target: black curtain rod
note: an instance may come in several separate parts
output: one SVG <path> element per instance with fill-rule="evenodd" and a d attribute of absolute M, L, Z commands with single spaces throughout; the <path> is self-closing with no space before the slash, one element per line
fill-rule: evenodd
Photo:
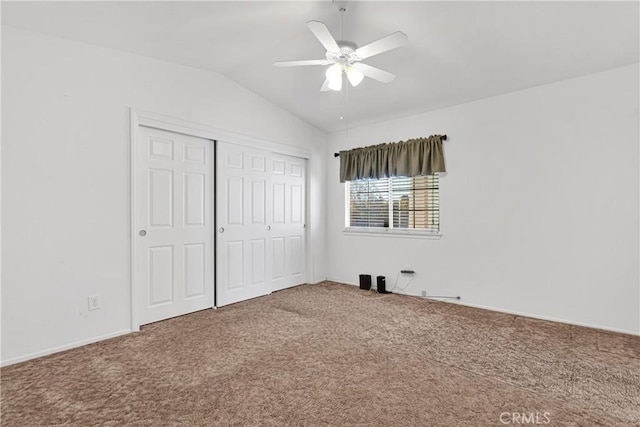
<path fill-rule="evenodd" d="M 441 139 L 442 140 L 446 141 L 447 139 L 447 135 L 440 135 Z M 334 157 L 338 157 L 341 155 L 338 153 L 334 153 Z"/>

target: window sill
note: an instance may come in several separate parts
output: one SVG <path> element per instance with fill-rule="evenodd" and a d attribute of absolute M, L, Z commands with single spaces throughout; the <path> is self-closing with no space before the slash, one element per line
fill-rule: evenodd
<path fill-rule="evenodd" d="M 353 227 L 347 227 L 342 230 L 345 235 L 362 236 L 374 236 L 410 238 L 430 239 L 434 239 L 436 240 L 441 238 L 442 234 L 439 232 L 426 231 L 414 229 L 401 229 L 379 228 Z"/>

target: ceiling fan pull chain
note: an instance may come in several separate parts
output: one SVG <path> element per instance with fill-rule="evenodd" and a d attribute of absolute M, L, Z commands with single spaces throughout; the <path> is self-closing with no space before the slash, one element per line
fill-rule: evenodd
<path fill-rule="evenodd" d="M 345 93 L 344 98 L 345 100 L 343 108 L 343 114 L 345 125 L 345 139 L 348 144 L 349 138 L 349 85 L 347 84 L 345 88 Z"/>

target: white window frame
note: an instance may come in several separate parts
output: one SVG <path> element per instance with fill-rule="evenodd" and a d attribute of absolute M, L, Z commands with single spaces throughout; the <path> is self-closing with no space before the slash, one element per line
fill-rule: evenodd
<path fill-rule="evenodd" d="M 344 195 L 344 225 L 343 234 L 355 236 L 371 236 L 394 237 L 410 238 L 431 239 L 440 239 L 442 236 L 442 228 L 440 223 L 439 231 L 428 230 L 424 229 L 407 228 L 359 227 L 350 227 L 350 182 L 346 180 Z M 393 218 L 393 204 L 389 202 L 389 218 Z"/>

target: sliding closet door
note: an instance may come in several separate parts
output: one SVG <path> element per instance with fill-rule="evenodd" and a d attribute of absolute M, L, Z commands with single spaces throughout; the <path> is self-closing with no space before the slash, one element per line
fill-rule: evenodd
<path fill-rule="evenodd" d="M 214 287 L 213 268 L 213 141 L 146 127 L 140 127 L 135 156 L 135 194 L 136 214 L 134 228 L 136 242 L 135 263 L 136 302 L 141 325 L 212 307 Z"/>
<path fill-rule="evenodd" d="M 306 163 L 305 159 L 273 153 L 271 167 L 271 195 L 273 208 L 270 252 L 272 256 L 271 278 L 273 291 L 279 290 L 305 283 L 306 238 L 305 211 L 306 199 L 305 195 Z"/>
<path fill-rule="evenodd" d="M 217 177 L 216 210 L 217 225 L 216 258 L 217 274 L 216 283 L 217 307 L 264 295 L 274 291 L 305 283 L 306 279 L 306 211 L 306 159 L 298 158 L 222 142 L 217 142 Z"/>
<path fill-rule="evenodd" d="M 271 272 L 271 221 L 270 174 L 268 168 L 271 163 L 271 153 L 223 142 L 217 142 L 217 173 L 216 212 L 217 222 L 216 261 L 218 282 L 216 286 L 217 307 L 264 295 L 271 292 L 270 280 Z"/>

